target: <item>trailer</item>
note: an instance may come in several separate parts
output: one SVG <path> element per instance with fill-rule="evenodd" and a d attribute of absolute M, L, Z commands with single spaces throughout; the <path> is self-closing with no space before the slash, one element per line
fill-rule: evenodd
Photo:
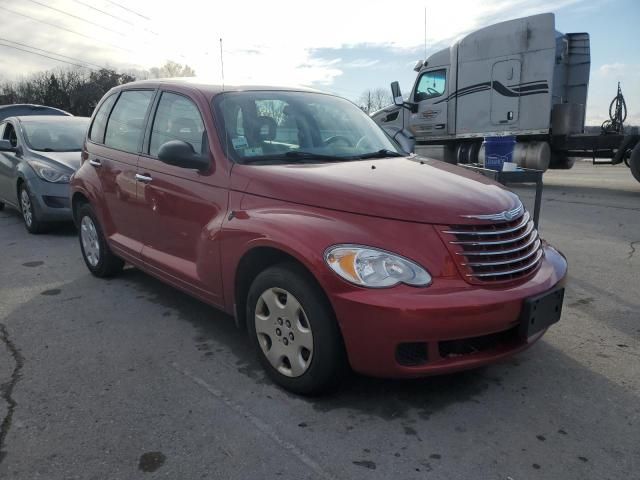
<path fill-rule="evenodd" d="M 585 115 L 590 69 L 590 39 L 587 33 L 563 33 L 556 31 L 554 14 L 546 13 L 498 23 L 473 32 L 446 48 L 417 63 L 414 69 L 418 75 L 406 101 L 402 95 L 397 81 L 392 83 L 393 105 L 372 114 L 372 118 L 408 151 L 453 163 L 475 163 L 483 161 L 484 151 L 482 143 L 485 136 L 515 136 L 517 141 L 514 151 L 514 161 L 523 167 L 545 171 L 549 168 L 571 168 L 576 157 L 589 157 L 600 163 L 626 163 L 640 182 L 640 134 L 624 132 L 622 108 L 627 106 L 616 97 L 615 117 L 597 133 L 585 133 Z"/>

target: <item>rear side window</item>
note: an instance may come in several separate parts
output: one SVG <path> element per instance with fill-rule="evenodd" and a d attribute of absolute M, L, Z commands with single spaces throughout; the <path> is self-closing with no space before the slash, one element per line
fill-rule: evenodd
<path fill-rule="evenodd" d="M 94 120 L 89 135 L 90 140 L 97 143 L 103 143 L 104 140 L 105 130 L 110 111 L 117 97 L 117 94 L 113 94 L 104 101 L 95 115 Z"/>
<path fill-rule="evenodd" d="M 117 102 L 112 111 L 107 124 L 104 143 L 108 147 L 132 153 L 137 153 L 143 136 L 145 116 L 152 99 L 154 91 L 144 91 L 132 90 L 122 92 Z"/>
<path fill-rule="evenodd" d="M 189 143 L 197 153 L 202 153 L 204 126 L 201 116 L 194 102 L 183 96 L 167 92 L 163 92 L 159 103 L 153 124 L 150 142 L 149 155 L 156 157 L 159 149 L 165 143 L 172 140 L 180 140 Z"/>

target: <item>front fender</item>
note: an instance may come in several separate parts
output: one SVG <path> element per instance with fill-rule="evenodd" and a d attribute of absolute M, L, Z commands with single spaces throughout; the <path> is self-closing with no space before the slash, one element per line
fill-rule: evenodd
<path fill-rule="evenodd" d="M 431 225 L 385 219 L 312 207 L 246 194 L 238 201 L 231 201 L 233 218 L 226 221 L 222 228 L 220 239 L 226 308 L 233 312 L 234 290 L 238 265 L 245 254 L 258 247 L 267 247 L 279 250 L 296 259 L 309 270 L 326 293 L 348 292 L 362 289 L 343 280 L 328 267 L 324 260 L 324 252 L 332 245 L 344 243 L 360 244 L 385 249 L 414 260 L 429 270 L 433 276 L 444 277 L 458 276 L 442 242 Z M 407 242 L 407 238 L 414 238 L 420 240 Z"/>

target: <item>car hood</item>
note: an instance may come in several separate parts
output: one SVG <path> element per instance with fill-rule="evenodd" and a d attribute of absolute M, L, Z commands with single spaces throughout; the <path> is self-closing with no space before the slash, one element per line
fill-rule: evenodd
<path fill-rule="evenodd" d="M 30 151 L 30 158 L 36 160 L 44 161 L 50 163 L 62 165 L 68 168 L 74 172 L 80 167 L 81 161 L 81 152 L 77 151 L 71 152 L 50 152 Z"/>
<path fill-rule="evenodd" d="M 333 163 L 286 165 L 234 165 L 234 188 L 256 195 L 312 206 L 371 216 L 416 222 L 440 224 L 461 224 L 478 222 L 464 215 L 493 214 L 512 209 L 521 204 L 518 197 L 497 183 L 490 180 L 477 173 L 439 161 L 413 156 L 404 158 L 394 158 Z"/>

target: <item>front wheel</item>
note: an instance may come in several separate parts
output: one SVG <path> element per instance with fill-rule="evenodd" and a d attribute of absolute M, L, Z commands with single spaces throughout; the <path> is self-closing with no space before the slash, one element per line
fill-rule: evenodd
<path fill-rule="evenodd" d="M 257 276 L 250 287 L 247 303 L 247 314 L 249 335 L 262 365 L 275 383 L 292 392 L 304 395 L 317 394 L 335 388 L 347 370 L 346 356 L 340 331 L 331 308 L 319 287 L 306 271 L 296 264 L 288 263 L 269 267 Z"/>
<path fill-rule="evenodd" d="M 25 183 L 19 186 L 20 211 L 21 211 L 25 227 L 29 233 L 36 234 L 43 233 L 48 225 L 41 221 L 34 207 L 33 198 Z"/>
<path fill-rule="evenodd" d="M 629 159 L 629 167 L 634 178 L 640 183 L 640 141 L 634 148 Z"/>
<path fill-rule="evenodd" d="M 124 261 L 118 257 L 114 255 L 109 247 L 92 208 L 88 203 L 81 205 L 78 211 L 79 238 L 82 253 L 85 263 L 92 274 L 97 277 L 109 277 L 118 273 L 123 269 Z"/>

